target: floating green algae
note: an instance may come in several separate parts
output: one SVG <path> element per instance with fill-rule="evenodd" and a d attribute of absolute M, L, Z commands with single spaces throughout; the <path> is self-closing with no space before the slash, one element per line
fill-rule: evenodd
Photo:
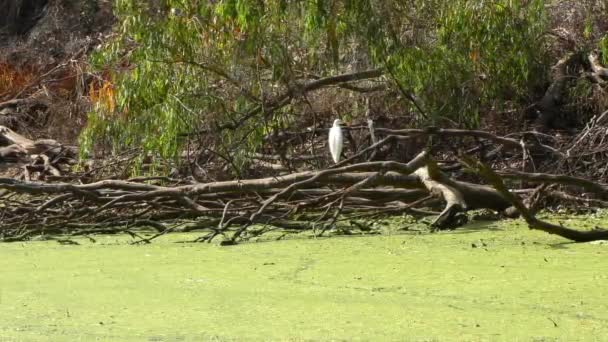
<path fill-rule="evenodd" d="M 407 224 L 397 219 L 384 235 L 340 237 L 259 242 L 226 247 L 209 244 L 175 243 L 192 239 L 193 235 L 175 234 L 160 238 L 149 245 L 135 246 L 126 244 L 127 237 L 98 236 L 96 244 L 82 238 L 79 245 L 61 245 L 54 241 L 0 245 L 0 341 L 304 341 L 313 340 L 410 341 L 552 341 L 599 340 L 608 335 L 608 296 L 604 288 L 608 282 L 608 244 L 596 243 L 574 244 L 558 237 L 530 230 L 519 220 L 496 223 L 476 222 L 455 231 L 438 233 L 403 232 Z M 558 218 L 552 220 L 581 228 L 590 228 L 605 221 L 602 217 Z"/>

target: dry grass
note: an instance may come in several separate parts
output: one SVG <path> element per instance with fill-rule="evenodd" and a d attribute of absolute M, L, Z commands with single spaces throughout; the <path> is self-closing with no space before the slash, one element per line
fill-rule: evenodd
<path fill-rule="evenodd" d="M 35 77 L 36 72 L 27 68 L 20 69 L 6 63 L 0 63 L 0 98 L 9 97 L 14 94 L 18 92 L 33 81 Z"/>

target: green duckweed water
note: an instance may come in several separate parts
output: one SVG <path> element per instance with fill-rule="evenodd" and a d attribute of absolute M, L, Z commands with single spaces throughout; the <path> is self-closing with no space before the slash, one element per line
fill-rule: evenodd
<path fill-rule="evenodd" d="M 608 244 L 597 243 L 573 244 L 557 237 L 529 230 L 518 220 L 500 223 L 476 223 L 455 231 L 435 234 L 393 233 L 378 236 L 302 239 L 244 244 L 228 247 L 205 244 L 174 243 L 193 237 L 176 234 L 156 240 L 153 244 L 141 246 L 127 245 L 125 237 L 108 236 L 98 237 L 96 244 L 80 239 L 81 245 L 61 245 L 54 241 L 0 244 L 0 341 L 314 341 L 321 340 L 376 341 L 600 341 L 608 339 Z M 587 228 L 605 221 L 602 217 L 567 220 L 563 223 Z"/>

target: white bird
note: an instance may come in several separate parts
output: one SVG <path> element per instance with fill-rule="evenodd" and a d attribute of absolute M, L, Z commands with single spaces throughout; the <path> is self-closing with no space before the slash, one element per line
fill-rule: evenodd
<path fill-rule="evenodd" d="M 329 135 L 329 144 L 330 152 L 335 163 L 339 162 L 341 154 L 343 147 L 343 136 L 342 131 L 340 126 L 343 122 L 339 119 L 335 119 L 333 126 L 330 130 Z"/>

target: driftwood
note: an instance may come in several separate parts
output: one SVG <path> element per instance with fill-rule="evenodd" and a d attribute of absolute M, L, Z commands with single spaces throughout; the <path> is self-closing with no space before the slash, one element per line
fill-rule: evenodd
<path fill-rule="evenodd" d="M 27 151 L 21 146 L 17 144 L 13 144 L 5 147 L 0 147 L 0 168 L 4 168 L 4 169 L 12 167 L 18 167 L 28 162 Z"/>
<path fill-rule="evenodd" d="M 268 170 L 279 174 L 265 178 L 202 182 L 173 175 L 169 176 L 139 177 L 123 180 L 113 178 L 91 182 L 86 180 L 103 167 L 91 164 L 76 183 L 65 177 L 57 163 L 62 154 L 75 154 L 75 149 L 69 149 L 53 140 L 30 140 L 3 126 L 0 136 L 9 147 L 2 147 L 0 156 L 18 161 L 24 156 L 38 160 L 38 164 L 25 165 L 27 170 L 46 174 L 46 183 L 0 178 L 0 238 L 4 241 L 20 241 L 36 235 L 61 234 L 82 235 L 104 233 L 129 232 L 138 236 L 136 230 L 146 228 L 158 231 L 152 238 L 139 238 L 144 244 L 168 232 L 200 230 L 207 232 L 198 241 L 209 241 L 222 235 L 226 243 L 231 244 L 277 229 L 292 233 L 311 229 L 321 234 L 333 227 L 343 230 L 354 229 L 369 229 L 358 223 L 348 223 L 361 218 L 407 212 L 415 217 L 437 215 L 432 224 L 433 229 L 453 229 L 464 223 L 467 210 L 487 209 L 510 216 L 521 214 L 530 224 L 577 241 L 599 238 L 603 235 L 565 233 L 540 223 L 517 195 L 496 184 L 494 176 L 476 169 L 483 179 L 491 179 L 491 186 L 460 179 L 451 172 L 460 172 L 460 168 L 438 164 L 430 150 L 425 150 L 406 163 L 385 160 L 366 161 L 372 152 L 409 139 L 434 136 L 467 138 L 476 143 L 486 141 L 503 149 L 502 156 L 522 156 L 527 151 L 537 151 L 531 158 L 549 158 L 553 160 L 568 160 L 568 156 L 559 149 L 541 143 L 535 139 L 515 139 L 481 131 L 433 128 L 397 130 L 373 128 L 380 138 L 371 140 L 370 145 L 354 152 L 341 162 L 326 169 L 288 173 L 283 163 L 295 164 L 318 160 L 319 156 L 256 154 L 255 168 L 267 160 Z M 523 190 L 518 193 L 531 195 L 525 202 L 531 207 L 537 208 L 543 194 L 556 196 L 573 203 L 598 204 L 608 193 L 608 185 L 575 176 L 503 170 L 497 176 L 501 183 L 505 180 L 542 184 L 534 190 Z M 574 186 L 599 197 L 595 200 L 569 191 Z M 121 156 L 116 162 L 109 161 L 106 165 L 130 161 L 133 157 Z M 547 185 L 562 186 L 547 191 Z"/>
<path fill-rule="evenodd" d="M 124 230 L 143 225 L 159 227 L 144 222 L 161 222 L 170 219 L 194 219 L 199 222 L 205 218 L 199 227 L 212 230 L 206 241 L 218 235 L 229 235 L 232 226 L 237 230 L 227 239 L 233 243 L 239 238 L 247 238 L 254 230 L 252 224 L 290 226 L 292 230 L 297 223 L 288 224 L 286 218 L 299 212 L 310 223 L 324 220 L 328 211 L 340 204 L 339 212 L 343 214 L 373 211 L 418 213 L 405 202 L 416 203 L 427 200 L 429 193 L 445 202 L 445 207 L 433 224 L 438 228 L 453 227 L 459 223 L 454 220 L 457 214 L 472 209 L 485 208 L 502 212 L 513 203 L 503 193 L 490 187 L 451 179 L 440 171 L 425 151 L 406 164 L 395 162 L 366 162 L 336 168 L 262 179 L 218 182 L 175 186 L 162 186 L 130 181 L 109 180 L 86 184 L 24 182 L 12 179 L 0 179 L 0 189 L 15 193 L 47 197 L 42 201 L 22 202 L 5 209 L 5 219 L 0 225 L 6 241 L 23 239 L 36 234 L 72 231 L 81 235 L 83 227 L 101 232 L 101 227 L 124 226 Z M 328 185 L 348 186 L 344 190 L 332 191 L 319 188 Z M 310 224 L 302 224 L 302 229 L 311 229 Z M 210 226 L 208 222 L 217 222 L 217 227 Z"/>
<path fill-rule="evenodd" d="M 469 160 L 468 164 L 476 169 L 479 174 L 483 176 L 486 180 L 494 186 L 496 190 L 512 203 L 528 224 L 530 229 L 535 229 L 560 236 L 578 242 L 585 242 L 608 239 L 608 230 L 600 228 L 589 231 L 579 231 L 559 225 L 552 224 L 538 219 L 523 203 L 520 199 L 509 191 L 499 176 L 491 169 L 482 163 L 474 163 Z"/>
<path fill-rule="evenodd" d="M 48 175 L 57 177 L 62 175 L 61 169 L 63 165 L 74 163 L 77 153 L 77 149 L 73 147 L 67 147 L 52 139 L 46 139 L 32 140 L 25 137 L 4 126 L 0 126 L 0 145 L 7 145 L 0 148 L 0 168 L 20 167 L 24 167 L 24 178 L 27 180 L 31 179 L 31 174 L 36 171 L 41 179 Z"/>
<path fill-rule="evenodd" d="M 604 84 L 608 79 L 608 69 L 600 65 L 598 55 L 594 53 L 588 54 L 587 60 L 589 64 L 591 71 L 589 76 L 593 82 L 600 84 Z"/>

